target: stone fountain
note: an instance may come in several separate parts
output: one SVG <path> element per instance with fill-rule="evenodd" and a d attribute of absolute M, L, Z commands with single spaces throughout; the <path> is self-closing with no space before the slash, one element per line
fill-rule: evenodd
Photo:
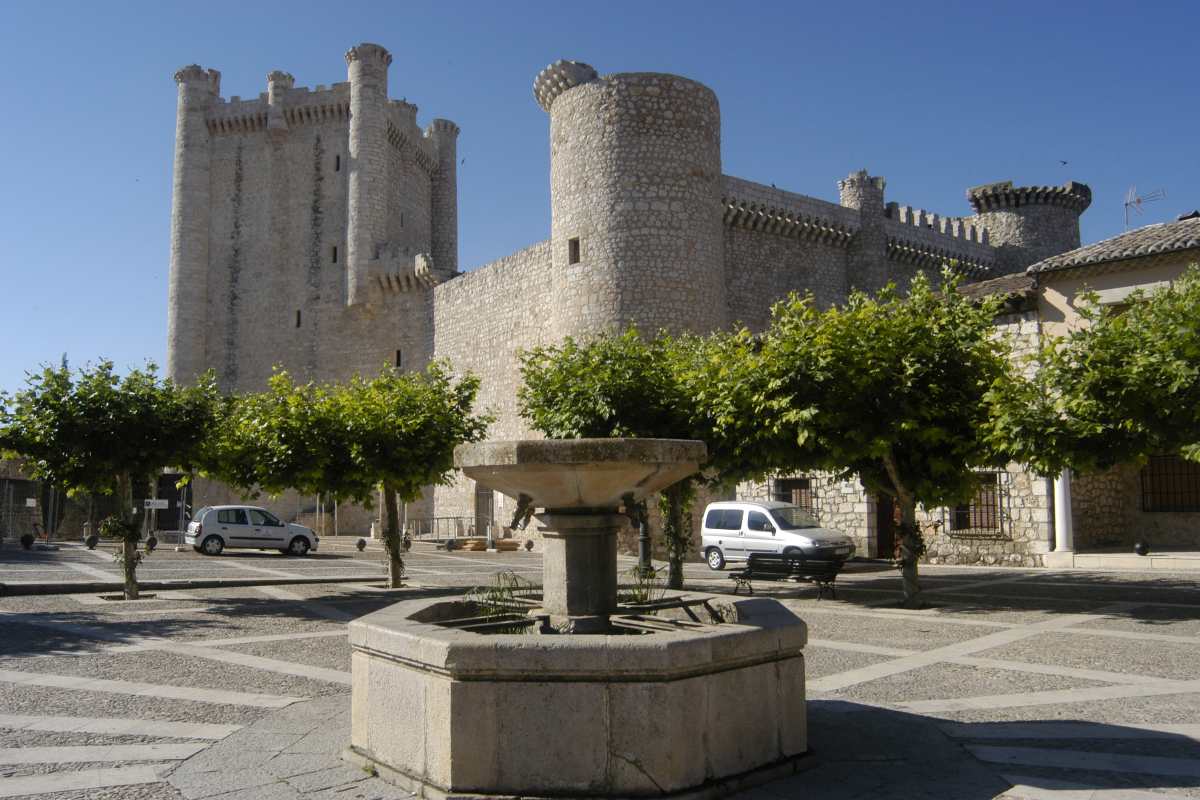
<path fill-rule="evenodd" d="M 623 502 L 639 501 L 696 472 L 706 456 L 703 442 L 647 439 L 488 441 L 455 449 L 455 465 L 476 481 L 544 512 L 537 515 L 544 528 L 544 588 L 519 624 L 480 621 L 476 603 L 437 597 L 401 602 L 352 622 L 352 740 L 345 757 L 424 798 L 714 798 L 794 771 L 807 748 L 803 653 L 805 624 L 775 600 L 675 592 L 661 602 L 622 607 L 617 601 L 616 536 L 625 518 L 617 513 Z"/>

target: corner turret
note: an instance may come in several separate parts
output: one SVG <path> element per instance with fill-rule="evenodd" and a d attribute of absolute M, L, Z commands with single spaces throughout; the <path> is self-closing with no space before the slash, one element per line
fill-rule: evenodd
<path fill-rule="evenodd" d="M 167 376 L 181 383 L 189 383 L 206 370 L 207 288 L 209 252 L 211 141 L 207 120 L 208 109 L 219 99 L 220 72 L 193 64 L 180 69 L 173 75 L 178 87 L 177 120 L 174 161 L 171 222 L 168 311 Z"/>
<path fill-rule="evenodd" d="M 1091 205 L 1092 193 L 1089 186 L 1073 181 L 1057 186 L 1014 187 L 1010 180 L 973 187 L 967 190 L 966 197 L 976 211 L 978 223 L 988 234 L 990 244 L 997 250 L 999 274 L 1005 274 L 1020 271 L 1042 259 L 1078 248 L 1080 244 L 1079 217 Z"/>
<path fill-rule="evenodd" d="M 388 147 L 387 114 L 388 71 L 392 58 L 386 49 L 376 44 L 362 43 L 346 53 L 351 94 L 348 145 L 349 167 L 347 245 L 346 271 L 347 305 L 353 306 L 368 303 L 372 297 L 371 262 L 378 259 L 377 249 L 387 238 L 387 188 L 386 152 Z"/>
<path fill-rule="evenodd" d="M 460 130 L 456 124 L 446 119 L 434 119 L 424 133 L 434 144 L 437 160 L 437 166 L 431 178 L 431 250 L 433 270 L 445 280 L 457 272 L 458 262 L 457 221 L 457 140 Z"/>
<path fill-rule="evenodd" d="M 866 169 L 861 169 L 838 182 L 840 206 L 857 210 L 860 216 L 860 227 L 848 246 L 848 288 L 874 293 L 883 287 L 889 279 L 886 260 L 879 256 L 887 250 L 887 234 L 884 226 L 885 210 L 884 194 L 887 183 L 883 177 L 870 175 Z"/>

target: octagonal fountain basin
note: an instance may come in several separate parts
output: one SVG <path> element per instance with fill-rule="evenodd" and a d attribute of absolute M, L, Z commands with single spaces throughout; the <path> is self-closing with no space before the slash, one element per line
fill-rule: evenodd
<path fill-rule="evenodd" d="M 695 473 L 706 458 L 706 445 L 700 441 L 664 439 L 552 439 L 544 440 L 489 441 L 459 446 L 455 451 L 455 465 L 469 477 L 488 487 L 517 499 L 523 495 L 531 499 L 533 506 L 548 509 L 616 509 L 628 494 L 639 501 Z"/>
<path fill-rule="evenodd" d="M 559 798 L 724 798 L 747 787 L 798 771 L 807 748 L 803 647 L 807 641 L 805 624 L 775 599 L 670 592 L 661 611 L 617 614 L 647 626 L 643 636 L 485 634 L 445 625 L 470 603 L 431 598 L 400 602 L 349 623 L 353 662 L 352 740 L 345 757 L 420 797 L 458 800 Z"/>
<path fill-rule="evenodd" d="M 352 668 L 352 743 L 345 756 L 425 798 L 716 798 L 792 771 L 806 747 L 803 647 L 807 638 L 804 623 L 776 600 L 688 594 L 665 603 L 620 607 L 617 602 L 617 530 L 628 521 L 616 511 L 623 501 L 640 500 L 694 473 L 707 455 L 703 442 L 648 439 L 486 441 L 456 448 L 455 464 L 478 483 L 516 498 L 520 508 L 543 508 L 543 587 L 523 614 L 539 621 L 531 626 L 507 597 L 503 615 L 486 611 L 495 599 L 427 599 L 402 602 L 351 622 Z"/>

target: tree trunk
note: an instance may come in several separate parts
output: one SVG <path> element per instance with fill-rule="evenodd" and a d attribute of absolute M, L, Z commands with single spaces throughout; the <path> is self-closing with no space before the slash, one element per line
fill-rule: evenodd
<path fill-rule="evenodd" d="M 401 588 L 405 568 L 402 553 L 401 533 L 399 527 L 399 512 L 396 488 L 385 482 L 383 489 L 386 520 L 384 535 L 384 542 L 388 557 L 389 588 Z"/>
<path fill-rule="evenodd" d="M 921 589 L 919 583 L 918 567 L 919 559 L 924 551 L 924 543 L 916 521 L 915 509 L 916 505 L 915 497 L 901 479 L 893 457 L 889 454 L 884 457 L 885 467 L 893 485 L 897 502 L 901 510 L 899 561 L 904 596 L 903 608 L 920 608 L 922 604 L 920 597 Z"/>
<path fill-rule="evenodd" d="M 684 480 L 669 487 L 663 492 L 659 507 L 663 514 L 663 532 L 668 554 L 668 569 L 667 588 L 677 590 L 683 589 L 683 564 L 691 543 L 691 524 L 690 515 L 692 496 L 691 482 Z"/>
<path fill-rule="evenodd" d="M 120 504 L 118 516 L 122 523 L 121 532 L 121 561 L 124 585 L 124 597 L 128 600 L 139 600 L 139 588 L 136 577 L 136 570 L 140 555 L 137 549 L 137 542 L 140 535 L 140 521 L 133 505 L 131 477 L 125 472 L 117 476 L 118 500 Z"/>

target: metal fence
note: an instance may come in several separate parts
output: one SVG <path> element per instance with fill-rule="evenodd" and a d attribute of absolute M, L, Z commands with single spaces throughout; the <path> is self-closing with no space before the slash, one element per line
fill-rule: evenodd
<path fill-rule="evenodd" d="M 409 518 L 405 524 L 405 530 L 414 540 L 441 540 L 476 536 L 475 520 L 474 516 L 444 516 L 440 517 Z"/>

